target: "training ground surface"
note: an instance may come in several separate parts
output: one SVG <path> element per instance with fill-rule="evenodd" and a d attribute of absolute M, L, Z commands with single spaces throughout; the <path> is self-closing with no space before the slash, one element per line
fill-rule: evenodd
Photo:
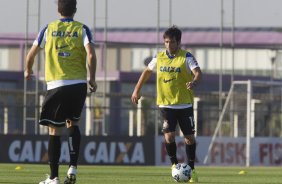
<path fill-rule="evenodd" d="M 79 166 L 77 181 L 77 184 L 172 184 L 176 183 L 171 177 L 170 167 L 140 166 L 102 166 L 95 165 L 91 166 Z M 282 167 L 252 167 L 248 168 L 240 167 L 207 167 L 199 166 L 197 170 L 199 177 L 199 183 L 208 184 L 275 184 L 282 183 Z M 36 184 L 45 178 L 45 174 L 49 172 L 49 165 L 27 164 L 0 164 L 0 184 Z M 60 177 L 61 183 L 63 183 L 63 179 L 67 170 L 67 166 L 60 166 Z M 239 174 L 240 171 L 244 171 L 243 174 Z"/>

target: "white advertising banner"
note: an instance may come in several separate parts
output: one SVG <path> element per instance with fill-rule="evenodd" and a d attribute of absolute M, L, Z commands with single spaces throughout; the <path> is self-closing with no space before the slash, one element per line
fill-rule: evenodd
<path fill-rule="evenodd" d="M 253 138 L 251 141 L 251 160 L 252 165 L 256 165 L 273 166 L 281 166 L 282 164 L 282 138 Z"/>
<path fill-rule="evenodd" d="M 244 137 L 235 138 L 227 137 L 221 137 L 215 139 L 208 156 L 207 165 L 213 165 L 244 166 L 246 163 L 246 138 Z M 250 157 L 251 161 L 250 165 L 257 166 L 263 165 L 266 166 L 277 166 L 282 164 L 282 138 L 251 138 Z M 158 136 L 155 140 L 155 161 L 156 165 L 171 165 L 165 149 L 164 140 L 162 136 Z M 200 165 L 204 165 L 204 160 L 208 152 L 208 150 L 212 137 L 197 137 L 196 164 Z M 182 137 L 176 137 L 177 151 L 177 155 L 179 162 L 186 162 L 186 156 L 184 138 Z"/>
<path fill-rule="evenodd" d="M 154 165 L 154 146 L 153 137 L 146 136 L 140 137 L 114 136 L 82 136 L 82 137 L 79 161 L 80 164 L 90 165 L 94 164 L 99 165 Z M 20 135 L 0 135 L 0 163 L 48 163 L 48 136 Z M 61 139 L 62 141 L 60 163 L 66 165 L 69 161 L 69 149 L 66 135 Z"/>

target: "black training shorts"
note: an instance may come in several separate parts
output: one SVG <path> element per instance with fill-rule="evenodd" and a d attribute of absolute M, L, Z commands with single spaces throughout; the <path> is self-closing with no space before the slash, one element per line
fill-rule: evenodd
<path fill-rule="evenodd" d="M 189 108 L 181 109 L 161 108 L 160 109 L 163 120 L 162 131 L 163 133 L 174 132 L 176 131 L 176 127 L 178 123 L 180 128 L 180 129 L 184 135 L 191 135 L 195 133 L 195 128 L 193 112 L 193 108 L 191 107 Z"/>
<path fill-rule="evenodd" d="M 61 127 L 65 126 L 66 119 L 69 119 L 74 121 L 78 121 L 85 102 L 87 91 L 87 83 L 78 83 L 80 84 L 69 85 L 60 87 L 47 91 L 42 107 L 42 111 L 41 111 L 39 124 L 47 126 L 52 125 L 57 127 Z"/>

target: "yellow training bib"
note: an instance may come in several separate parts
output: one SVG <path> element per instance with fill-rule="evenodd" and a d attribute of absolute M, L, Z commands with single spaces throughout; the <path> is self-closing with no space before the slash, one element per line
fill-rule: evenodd
<path fill-rule="evenodd" d="M 48 25 L 46 36 L 45 55 L 45 81 L 64 80 L 78 80 L 76 79 L 86 80 L 87 75 L 86 64 L 86 52 L 83 43 L 83 24 L 76 21 L 65 22 L 58 20 L 53 22 Z"/>
<path fill-rule="evenodd" d="M 166 53 L 166 51 L 160 52 L 157 56 L 157 105 L 166 105 L 189 104 L 193 104 L 193 91 L 186 88 L 186 83 L 193 80 L 192 72 L 187 71 L 186 61 L 186 57 L 187 51 L 183 50 L 179 50 L 174 58 L 170 59 Z"/>

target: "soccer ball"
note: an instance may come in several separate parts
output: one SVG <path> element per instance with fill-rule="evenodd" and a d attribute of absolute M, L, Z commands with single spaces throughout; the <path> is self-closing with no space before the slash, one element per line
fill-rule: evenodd
<path fill-rule="evenodd" d="M 184 163 L 179 163 L 175 165 L 176 166 L 172 168 L 172 175 L 173 179 L 177 182 L 188 182 L 190 179 L 191 178 L 191 174 L 192 170 L 190 166 Z"/>

